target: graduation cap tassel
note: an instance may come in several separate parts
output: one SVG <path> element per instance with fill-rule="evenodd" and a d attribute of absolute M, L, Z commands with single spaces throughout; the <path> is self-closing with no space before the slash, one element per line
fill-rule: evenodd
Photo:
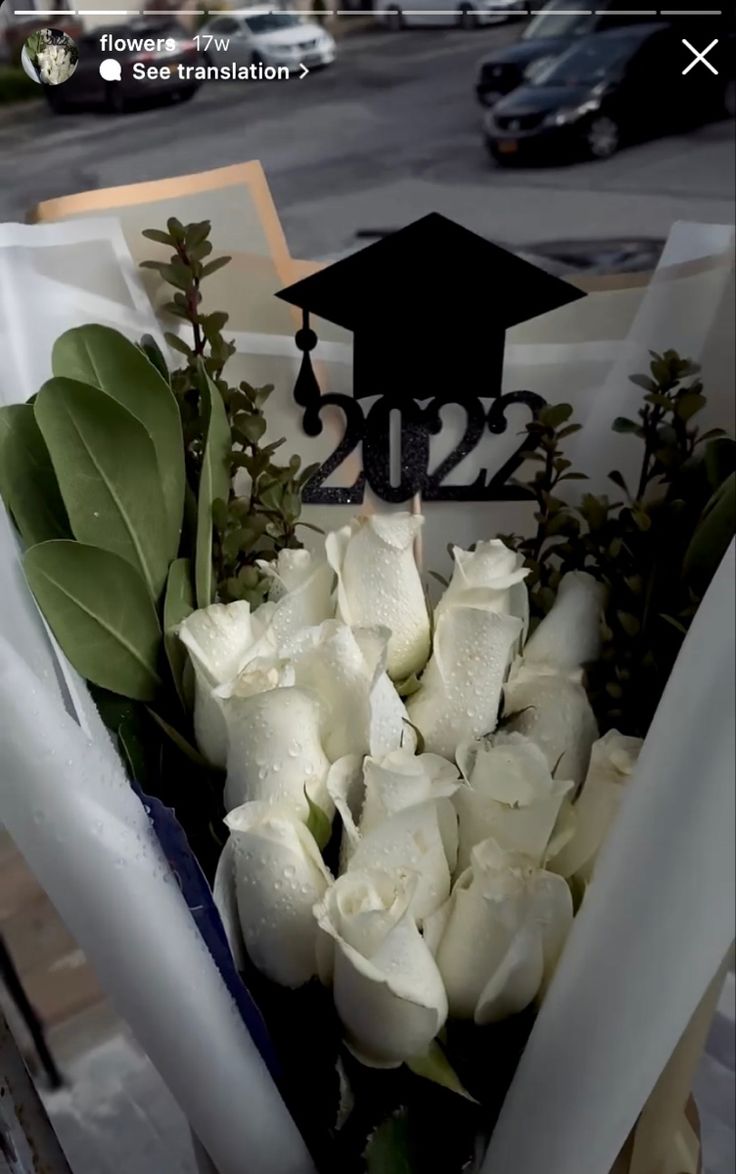
<path fill-rule="evenodd" d="M 303 324 L 301 329 L 296 332 L 295 339 L 296 345 L 304 353 L 294 389 L 294 400 L 300 406 L 306 409 L 318 403 L 321 397 L 321 391 L 312 367 L 310 353 L 315 347 L 318 341 L 316 333 L 309 327 L 309 311 L 305 309 L 303 313 Z"/>

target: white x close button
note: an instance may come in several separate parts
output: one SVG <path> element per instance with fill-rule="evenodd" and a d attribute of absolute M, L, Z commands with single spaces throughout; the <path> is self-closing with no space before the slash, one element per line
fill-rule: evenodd
<path fill-rule="evenodd" d="M 708 53 L 719 43 L 717 37 L 701 52 L 695 49 L 688 40 L 684 39 L 681 42 L 694 54 L 694 58 L 682 72 L 683 76 L 687 74 L 699 63 L 703 65 L 710 70 L 713 75 L 718 76 L 718 70 L 706 58 Z"/>

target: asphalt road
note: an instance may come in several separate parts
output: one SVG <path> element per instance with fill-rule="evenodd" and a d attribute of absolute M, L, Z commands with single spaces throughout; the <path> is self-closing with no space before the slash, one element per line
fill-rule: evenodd
<path fill-rule="evenodd" d="M 92 188 L 175 175 L 257 158 L 264 164 L 294 256 L 329 257 L 354 244 L 358 230 L 397 227 L 435 208 L 496 239 L 520 245 L 551 239 L 621 235 L 664 236 L 677 218 L 729 223 L 733 220 L 734 152 L 732 123 L 723 122 L 623 151 L 611 161 L 550 168 L 499 169 L 488 160 L 480 136 L 481 112 L 472 93 L 477 61 L 489 49 L 518 33 L 513 25 L 479 30 L 414 30 L 396 34 L 369 30 L 342 41 L 338 63 L 321 73 L 284 83 L 210 83 L 188 104 L 116 116 L 97 112 L 56 116 L 44 110 L 0 121 L 0 219 L 23 219 L 29 206 L 42 199 Z"/>

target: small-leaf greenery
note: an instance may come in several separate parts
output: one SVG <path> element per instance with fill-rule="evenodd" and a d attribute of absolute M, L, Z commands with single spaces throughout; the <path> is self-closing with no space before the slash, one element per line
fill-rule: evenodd
<path fill-rule="evenodd" d="M 641 443 L 640 469 L 631 487 L 618 469 L 608 473 L 614 496 L 585 493 L 575 502 L 563 497 L 562 483 L 587 479 L 564 454 L 565 441 L 582 427 L 573 422 L 570 404 L 543 407 L 527 426 L 535 445 L 530 457 L 535 471 L 521 483 L 536 503 L 534 532 L 531 536 L 505 535 L 504 540 L 522 554 L 531 571 L 528 580 L 533 621 L 542 618 L 551 607 L 562 575 L 571 570 L 587 570 L 607 586 L 607 596 L 602 657 L 590 670 L 589 691 L 603 731 L 614 726 L 628 734 L 644 736 L 651 721 L 687 629 L 736 528 L 736 442 L 718 428 L 701 432 L 695 420 L 707 403 L 697 365 L 670 349 L 661 354 L 652 351 L 649 373 L 630 376 L 632 383 L 642 389 L 643 397 L 636 419 L 617 417 L 612 430 Z"/>

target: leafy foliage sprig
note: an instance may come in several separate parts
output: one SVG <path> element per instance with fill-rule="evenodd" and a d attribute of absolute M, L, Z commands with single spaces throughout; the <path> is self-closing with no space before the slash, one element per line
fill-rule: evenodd
<path fill-rule="evenodd" d="M 171 373 L 170 382 L 181 411 L 189 484 L 199 484 L 206 439 L 206 413 L 203 409 L 200 373 L 202 366 L 222 397 L 231 437 L 229 496 L 213 501 L 214 528 L 213 557 L 217 597 L 222 603 L 244 598 L 256 607 L 265 597 L 269 582 L 257 562 L 274 560 L 281 549 L 300 547 L 296 531 L 300 521 L 302 489 L 318 466 L 301 467 L 301 458 L 294 454 L 285 465 L 273 460 L 285 438 L 263 443 L 268 426 L 263 409 L 274 388 L 270 385 L 255 387 L 243 380 L 236 388 L 228 383 L 223 370 L 237 347 L 222 335 L 229 318 L 225 312 L 203 310 L 202 281 L 229 263 L 231 257 L 223 256 L 208 260 L 212 253 L 209 221 L 185 225 L 173 217 L 167 221 L 167 230 L 149 229 L 142 235 L 173 250 L 169 260 L 145 260 L 142 267 L 156 270 L 175 292 L 162 309 L 191 327 L 190 340 L 170 330 L 165 337 L 171 348 L 186 358 L 183 367 Z"/>
<path fill-rule="evenodd" d="M 536 503 L 536 532 L 530 539 L 508 534 L 504 539 L 523 555 L 530 569 L 529 584 L 532 615 L 538 620 L 551 608 L 562 574 L 575 569 L 590 571 L 606 585 L 608 594 L 601 661 L 590 669 L 590 692 L 602 728 L 617 726 L 629 734 L 645 734 L 684 637 L 711 578 L 736 528 L 736 443 L 717 428 L 701 433 L 694 419 L 707 404 L 697 365 L 672 351 L 652 352 L 649 373 L 630 376 L 644 394 L 636 420 L 618 416 L 612 423 L 613 431 L 636 438 L 644 446 L 635 489 L 630 488 L 619 470 L 612 470 L 607 477 L 624 498 L 613 502 L 607 495 L 583 494 L 579 502 L 570 503 L 558 495 L 561 481 L 584 478 L 564 455 L 563 444 L 580 426 L 571 422 L 571 405 L 545 406 L 527 427 L 536 444 L 530 459 L 540 467 L 523 484 Z"/>

